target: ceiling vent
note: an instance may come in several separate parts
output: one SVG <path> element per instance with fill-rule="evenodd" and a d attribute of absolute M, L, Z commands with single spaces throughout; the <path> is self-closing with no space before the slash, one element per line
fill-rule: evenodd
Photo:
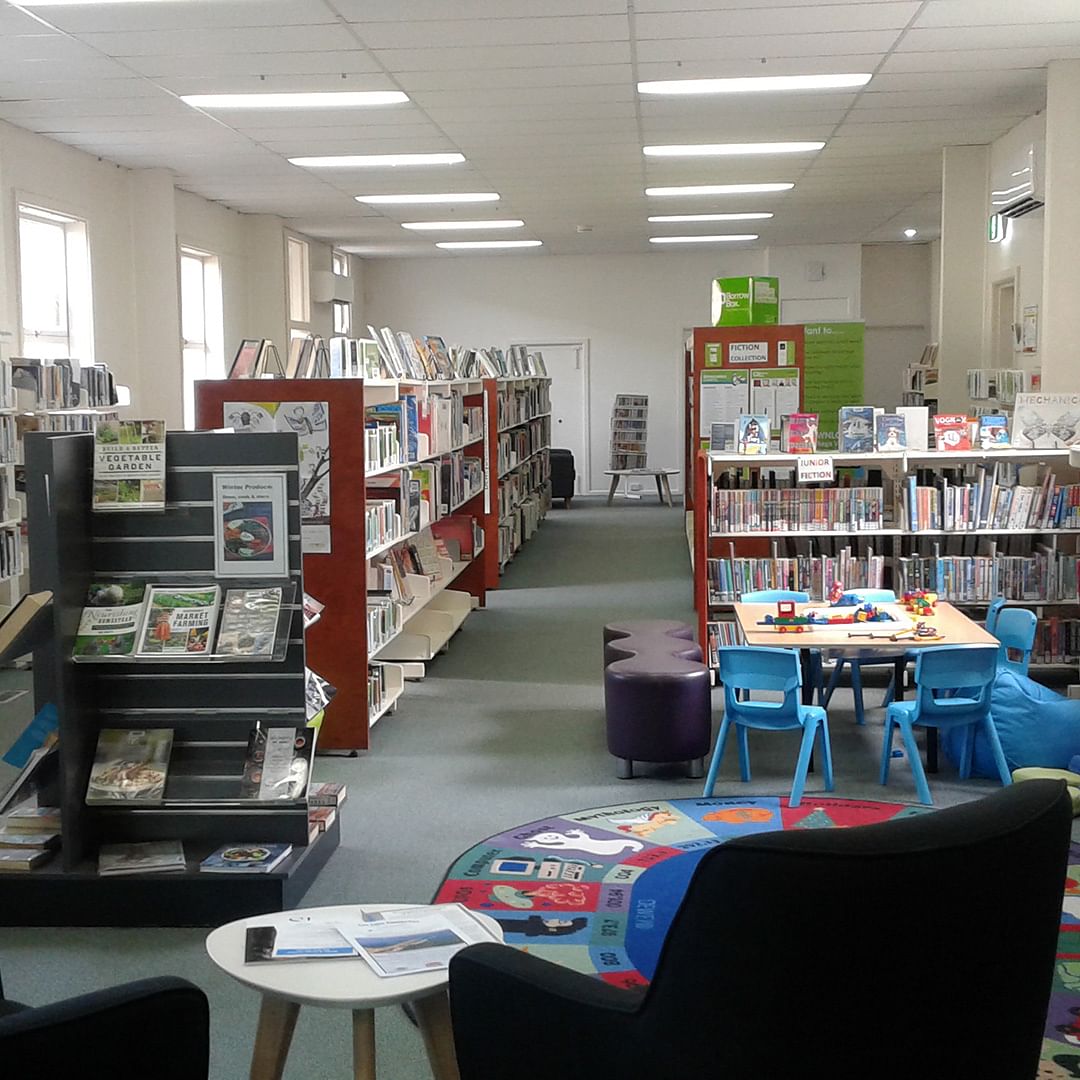
<path fill-rule="evenodd" d="M 1042 179 L 1035 143 L 1028 143 L 1002 163 L 1001 167 L 993 170 L 990 197 L 990 212 L 1009 218 L 1018 218 L 1042 207 L 1045 201 L 1042 185 Z"/>

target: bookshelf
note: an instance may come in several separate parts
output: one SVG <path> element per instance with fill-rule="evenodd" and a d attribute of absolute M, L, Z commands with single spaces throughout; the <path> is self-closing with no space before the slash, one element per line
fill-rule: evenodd
<path fill-rule="evenodd" d="M 695 463 L 694 482 L 697 505 L 692 531 L 695 605 L 702 642 L 709 639 L 710 624 L 719 623 L 720 644 L 733 640 L 731 625 L 723 626 L 724 614 L 740 592 L 751 589 L 788 588 L 804 590 L 820 601 L 834 579 L 849 587 L 892 587 L 896 592 L 925 587 L 958 606 L 980 611 L 996 597 L 1034 609 L 1041 620 L 1032 669 L 1073 668 L 1080 643 L 1080 600 L 1076 585 L 1080 558 L 1080 484 L 1069 468 L 1069 450 L 996 449 L 951 452 L 917 451 L 832 456 L 839 480 L 830 485 L 799 485 L 793 482 L 796 455 L 770 454 L 752 461 L 744 455 L 700 452 Z"/>
<path fill-rule="evenodd" d="M 647 433 L 648 395 L 621 395 L 616 395 L 611 422 L 610 469 L 615 470 L 645 468 L 647 464 Z"/>
<path fill-rule="evenodd" d="M 73 643 L 90 582 L 132 580 L 172 584 L 214 582 L 214 474 L 246 471 L 284 475 L 288 505 L 289 582 L 299 595 L 304 587 L 300 535 L 296 438 L 283 435 L 243 436 L 204 432 L 167 435 L 167 507 L 162 513 L 91 512 L 92 434 L 33 434 L 27 437 L 27 497 L 31 534 L 31 588 L 53 592 L 51 634 L 34 652 L 34 691 L 38 708 L 52 701 L 59 720 L 58 804 L 62 814 L 62 849 L 54 860 L 33 872 L 0 876 L 0 920 L 9 925 L 216 925 L 222 920 L 296 905 L 338 842 L 337 823 L 310 842 L 307 797 L 269 802 L 242 798 L 240 788 L 249 731 L 257 720 L 302 727 L 306 718 L 303 620 L 300 603 L 285 604 L 275 659 L 204 659 L 119 657 L 72 663 Z M 100 728 L 172 728 L 174 735 L 164 796 L 160 804 L 86 805 L 85 795 Z M 100 843 L 179 838 L 184 844 L 188 869 L 168 874 L 97 875 L 96 856 Z M 269 874 L 207 874 L 197 870 L 201 859 L 228 842 L 288 842 L 294 851 Z"/>
<path fill-rule="evenodd" d="M 903 372 L 901 387 L 901 404 L 905 406 L 927 406 L 932 417 L 938 410 L 938 388 L 939 376 L 937 343 L 928 343 L 916 364 L 908 366 Z"/>

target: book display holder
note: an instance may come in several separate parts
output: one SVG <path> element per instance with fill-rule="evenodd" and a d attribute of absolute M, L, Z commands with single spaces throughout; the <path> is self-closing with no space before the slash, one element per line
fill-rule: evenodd
<path fill-rule="evenodd" d="M 31 590 L 53 593 L 49 633 L 34 651 L 34 685 L 37 708 L 53 702 L 59 721 L 59 786 L 63 844 L 57 859 L 32 873 L 0 876 L 0 921 L 9 925 L 213 925 L 225 918 L 295 906 L 339 841 L 337 822 L 310 844 L 306 794 L 294 800 L 243 798 L 240 789 L 249 735 L 255 725 L 304 727 L 306 719 L 303 613 L 296 597 L 302 595 L 297 439 L 289 434 L 238 435 L 199 432 L 167 434 L 167 503 L 164 512 L 91 512 L 92 435 L 33 434 L 27 437 L 27 495 L 31 542 Z M 72 647 L 91 582 L 127 580 L 181 586 L 217 582 L 224 589 L 245 585 L 245 579 L 214 576 L 214 474 L 283 474 L 286 484 L 289 598 L 281 603 L 287 625 L 278 636 L 285 647 L 270 660 L 231 656 L 226 664 L 207 657 L 163 661 L 154 657 L 120 657 L 105 663 L 73 663 Z M 161 802 L 117 801 L 115 805 L 86 805 L 87 782 L 101 729 L 172 729 L 174 740 Z M 166 839 L 183 841 L 189 869 L 169 874 L 97 875 L 96 858 L 100 844 Z M 270 874 L 200 874 L 200 859 L 227 842 L 289 843 L 293 853 Z M 264 577 L 261 587 L 281 583 Z"/>

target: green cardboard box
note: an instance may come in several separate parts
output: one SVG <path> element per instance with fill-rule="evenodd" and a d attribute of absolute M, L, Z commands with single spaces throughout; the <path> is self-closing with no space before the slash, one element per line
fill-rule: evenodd
<path fill-rule="evenodd" d="M 750 276 L 714 279 L 712 287 L 712 324 L 716 326 L 745 325 L 777 325 L 780 320 L 780 301 L 779 278 L 773 277 Z"/>

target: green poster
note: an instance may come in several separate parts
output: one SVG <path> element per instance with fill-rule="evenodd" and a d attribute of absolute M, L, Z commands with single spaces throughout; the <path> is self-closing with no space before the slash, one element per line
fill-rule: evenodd
<path fill-rule="evenodd" d="M 819 414 L 818 437 L 818 451 L 835 452 L 838 446 L 838 411 L 842 406 L 864 404 L 864 323 L 860 322 L 805 323 L 803 398 L 803 411 Z"/>
<path fill-rule="evenodd" d="M 719 367 L 723 366 L 723 356 L 724 344 L 720 342 L 706 343 L 704 347 L 705 362 L 705 366 L 710 367 Z"/>

